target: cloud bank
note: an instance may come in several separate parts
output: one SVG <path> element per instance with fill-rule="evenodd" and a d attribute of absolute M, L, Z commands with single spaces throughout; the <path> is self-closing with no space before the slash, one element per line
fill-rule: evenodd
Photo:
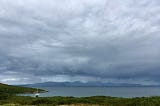
<path fill-rule="evenodd" d="M 60 82 L 67 81 L 77 81 L 88 82 L 92 81 L 109 82 L 122 82 L 129 83 L 152 84 L 160 84 L 160 42 L 160 0 L 90 0 L 13 0 L 1 0 L 0 3 L 0 75 L 0 83 L 17 84 L 32 83 L 50 81 L 56 81 Z"/>

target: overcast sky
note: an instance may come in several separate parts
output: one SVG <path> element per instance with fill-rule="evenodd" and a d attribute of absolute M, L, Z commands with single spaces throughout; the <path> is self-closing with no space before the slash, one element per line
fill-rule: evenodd
<path fill-rule="evenodd" d="M 10 84 L 21 84 L 42 82 L 51 81 L 63 82 L 66 81 L 97 82 L 129 83 L 148 84 L 160 84 L 160 0 L 0 0 L 0 82 Z"/>

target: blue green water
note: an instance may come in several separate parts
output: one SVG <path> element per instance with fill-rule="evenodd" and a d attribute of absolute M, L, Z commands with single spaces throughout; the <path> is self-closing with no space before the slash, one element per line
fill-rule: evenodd
<path fill-rule="evenodd" d="M 42 93 L 39 95 L 43 97 L 58 96 L 70 96 L 79 97 L 96 96 L 105 96 L 122 97 L 141 97 L 146 96 L 144 97 L 151 96 L 160 96 L 160 87 L 41 87 L 41 89 L 44 89 L 50 92 Z M 34 96 L 34 94 L 21 94 L 24 96 Z"/>

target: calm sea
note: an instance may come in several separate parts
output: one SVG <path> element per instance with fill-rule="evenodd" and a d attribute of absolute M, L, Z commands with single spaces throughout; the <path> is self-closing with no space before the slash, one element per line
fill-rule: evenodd
<path fill-rule="evenodd" d="M 50 92 L 45 93 L 41 93 L 40 96 L 44 97 L 57 96 L 69 96 L 80 97 L 97 96 L 105 96 L 122 97 L 141 97 L 146 96 L 144 97 L 151 96 L 160 96 L 160 87 L 41 87 L 41 89 L 44 89 Z M 23 96 L 34 96 L 34 94 L 23 94 Z"/>

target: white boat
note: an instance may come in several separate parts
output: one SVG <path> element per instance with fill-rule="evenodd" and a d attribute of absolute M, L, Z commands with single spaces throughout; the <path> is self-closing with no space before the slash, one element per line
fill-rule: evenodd
<path fill-rule="evenodd" d="M 39 97 L 38 88 L 37 89 L 37 93 L 36 91 L 35 97 Z"/>

